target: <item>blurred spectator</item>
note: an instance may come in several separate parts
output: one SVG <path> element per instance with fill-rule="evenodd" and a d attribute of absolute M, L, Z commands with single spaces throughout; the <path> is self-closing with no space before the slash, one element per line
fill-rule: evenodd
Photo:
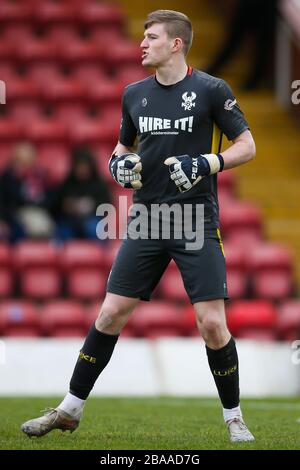
<path fill-rule="evenodd" d="M 52 191 L 45 171 L 39 167 L 36 161 L 36 150 L 34 146 L 28 142 L 23 142 L 16 145 L 13 150 L 11 159 L 0 180 L 2 207 L 2 217 L 11 228 L 10 238 L 13 242 L 25 237 L 49 237 L 53 234 L 54 224 L 48 211 L 50 209 L 52 197 Z"/>
<path fill-rule="evenodd" d="M 58 226 L 57 231 L 57 238 L 62 241 L 74 238 L 80 238 L 97 239 L 96 227 L 100 220 L 96 215 L 96 208 L 102 203 L 108 203 L 112 200 L 105 182 L 98 173 L 97 167 L 94 159 L 88 148 L 78 148 L 74 150 L 71 168 L 69 174 L 58 189 L 55 207 L 55 214 Z"/>
<path fill-rule="evenodd" d="M 267 75 L 267 67 L 272 59 L 272 47 L 274 40 L 274 32 L 276 19 L 277 5 L 277 0 L 237 0 L 236 5 L 231 22 L 227 27 L 228 33 L 222 47 L 211 64 L 204 70 L 211 75 L 218 75 L 223 66 L 234 56 L 247 36 L 251 36 L 253 41 L 253 52 L 246 55 L 251 62 L 250 69 L 247 77 L 242 87 L 246 90 L 251 90 L 257 88 L 260 84 L 261 80 Z"/>

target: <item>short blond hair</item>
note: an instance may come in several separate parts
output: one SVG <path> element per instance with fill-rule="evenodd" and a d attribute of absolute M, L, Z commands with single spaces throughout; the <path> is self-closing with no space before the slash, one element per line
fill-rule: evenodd
<path fill-rule="evenodd" d="M 166 31 L 170 38 L 174 38 L 178 37 L 182 39 L 183 43 L 183 51 L 186 56 L 192 44 L 193 36 L 192 24 L 188 16 L 180 12 L 175 11 L 171 10 L 157 10 L 148 14 L 148 15 L 144 24 L 144 29 L 146 30 L 155 23 L 161 23 L 165 24 Z"/>

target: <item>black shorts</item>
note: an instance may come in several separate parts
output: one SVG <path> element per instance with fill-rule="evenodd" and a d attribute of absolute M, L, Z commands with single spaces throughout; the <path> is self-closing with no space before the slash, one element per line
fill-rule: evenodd
<path fill-rule="evenodd" d="M 139 239 L 135 240 L 128 238 L 124 240 L 112 267 L 107 286 L 107 292 L 133 298 L 139 298 L 143 300 L 150 300 L 151 295 L 172 258 L 180 270 L 186 291 L 192 304 L 199 301 L 219 299 L 228 299 L 225 261 L 223 247 L 218 228 L 206 232 L 202 248 L 197 250 L 186 250 L 186 239 L 159 240 L 149 239 Z"/>

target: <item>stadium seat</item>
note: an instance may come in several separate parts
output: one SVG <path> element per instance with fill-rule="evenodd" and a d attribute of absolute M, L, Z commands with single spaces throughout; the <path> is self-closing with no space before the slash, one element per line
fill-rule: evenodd
<path fill-rule="evenodd" d="M 79 36 L 80 37 L 78 28 L 73 25 L 72 23 L 68 24 L 64 23 L 56 23 L 48 25 L 46 36 L 49 41 L 54 42 L 57 46 L 61 47 L 62 44 L 70 44 L 71 42 L 79 40 Z"/>
<path fill-rule="evenodd" d="M 122 64 L 136 64 L 140 62 L 141 58 L 141 50 L 138 44 L 131 42 L 126 42 L 116 42 L 112 44 L 110 48 L 107 48 L 104 53 L 106 63 L 112 67 L 118 67 Z"/>
<path fill-rule="evenodd" d="M 60 81 L 63 77 L 62 69 L 60 65 L 54 60 L 45 60 L 34 63 L 27 67 L 28 71 L 28 77 L 38 85 L 44 89 L 50 83 Z"/>
<path fill-rule="evenodd" d="M 274 330 L 263 330 L 255 329 L 248 328 L 250 329 L 245 329 L 241 330 L 239 334 L 239 338 L 244 339 L 259 341 L 275 341 L 277 338 L 276 331 Z"/>
<path fill-rule="evenodd" d="M 182 309 L 176 306 L 166 302 L 153 301 L 150 303 L 142 303 L 138 305 L 129 320 L 128 324 L 134 332 L 135 336 L 153 338 L 160 336 L 178 336 L 184 333 Z"/>
<path fill-rule="evenodd" d="M 105 291 L 106 282 L 106 278 L 105 274 L 101 272 L 99 268 L 85 268 L 81 267 L 76 269 L 74 269 L 69 272 L 66 279 L 67 285 L 67 292 L 70 297 L 79 300 L 85 301 L 89 301 L 99 299 L 104 295 Z"/>
<path fill-rule="evenodd" d="M 221 191 L 226 190 L 229 194 L 234 195 L 236 190 L 236 174 L 232 171 L 228 171 L 228 170 L 217 174 L 219 175 L 218 176 L 218 192 Z"/>
<path fill-rule="evenodd" d="M 27 41 L 23 43 L 19 43 L 17 47 L 15 53 L 17 58 L 19 62 L 28 65 L 30 65 L 39 61 L 50 60 L 57 60 L 59 52 L 59 48 L 52 42 L 45 39 L 33 39 Z"/>
<path fill-rule="evenodd" d="M 223 236 L 229 237 L 232 232 L 237 229 L 241 231 L 252 232 L 260 236 L 262 228 L 262 216 L 260 210 L 254 205 L 250 203 L 246 202 L 238 202 L 234 204 L 223 205 L 220 215 L 220 221 L 221 229 Z"/>
<path fill-rule="evenodd" d="M 44 1 L 36 3 L 34 10 L 34 19 L 39 23 L 48 25 L 52 23 L 72 23 L 76 18 L 76 10 L 73 5 L 69 2 L 56 2 L 49 0 L 44 0 Z"/>
<path fill-rule="evenodd" d="M 39 318 L 39 312 L 36 306 L 32 303 L 27 301 L 13 300 L 9 300 L 0 302 L 0 333 L 4 336 L 10 336 L 14 334 L 18 336 L 36 336 L 40 333 Z"/>
<path fill-rule="evenodd" d="M 260 272 L 255 273 L 252 278 L 252 284 L 253 294 L 255 297 L 264 298 L 276 301 L 287 299 L 289 297 L 293 294 L 294 286 L 293 279 L 291 273 L 284 270 L 278 269 L 270 270 L 272 269 L 267 269 Z"/>
<path fill-rule="evenodd" d="M 66 242 L 60 258 L 60 263 L 62 268 L 64 272 L 69 272 L 77 268 L 92 268 L 96 269 L 100 272 L 102 268 L 106 266 L 105 257 L 105 253 L 104 249 L 99 242 L 95 241 L 90 241 L 74 240 L 72 241 Z"/>
<path fill-rule="evenodd" d="M 116 257 L 121 245 L 121 240 L 117 240 L 112 240 L 106 250 L 105 255 L 105 261 L 107 269 L 110 270 L 115 258 Z"/>
<path fill-rule="evenodd" d="M 254 272 L 258 272 L 267 269 L 271 270 L 278 269 L 283 270 L 287 272 L 291 272 L 292 268 L 292 257 L 290 252 L 287 247 L 283 246 L 279 244 L 271 243 L 261 243 L 258 245 L 254 246 L 250 252 L 247 252 L 247 263 L 250 270 Z"/>
<path fill-rule="evenodd" d="M 0 267 L 3 268 L 10 268 L 12 265 L 12 255 L 13 251 L 10 245 L 7 243 L 0 241 Z"/>
<path fill-rule="evenodd" d="M 73 144 L 76 145 L 86 144 L 91 145 L 96 143 L 100 144 L 109 143 L 113 149 L 114 144 L 115 145 L 118 133 L 117 126 L 119 129 L 119 123 L 118 125 L 107 122 L 102 119 L 88 119 L 84 121 L 78 121 L 69 132 L 69 136 Z"/>
<path fill-rule="evenodd" d="M 43 300 L 53 298 L 60 296 L 61 292 L 61 277 L 59 272 L 55 268 L 35 267 L 23 269 L 20 274 L 20 278 L 19 280 L 21 293 L 23 297 L 38 300 Z"/>
<path fill-rule="evenodd" d="M 13 143 L 11 142 L 3 142 L 5 143 L 0 143 L 0 174 L 4 171 L 9 163 L 11 156 L 11 152 L 13 147 Z"/>
<path fill-rule="evenodd" d="M 27 138 L 35 143 L 46 142 L 68 142 L 68 136 L 66 126 L 62 123 L 58 121 L 52 120 L 37 120 L 26 123 L 25 134 Z"/>
<path fill-rule="evenodd" d="M 167 300 L 174 301 L 188 301 L 188 297 L 184 287 L 183 281 L 180 274 L 179 270 L 171 269 L 167 268 L 161 279 L 159 286 L 162 297 Z"/>
<path fill-rule="evenodd" d="M 78 80 L 74 79 L 67 79 L 63 78 L 59 80 L 54 80 L 49 83 L 46 83 L 42 90 L 43 98 L 48 102 L 56 104 L 57 103 L 61 104 L 67 102 L 67 103 L 71 101 L 82 102 L 85 98 L 85 91 L 83 86 Z"/>
<path fill-rule="evenodd" d="M 68 145 L 64 143 L 48 142 L 50 143 L 42 143 L 38 145 L 38 162 L 41 167 L 46 171 L 50 181 L 54 184 L 60 183 L 67 175 L 70 168 L 70 151 Z"/>
<path fill-rule="evenodd" d="M 42 119 L 46 116 L 43 108 L 41 104 L 38 100 L 35 101 L 31 99 L 30 100 L 26 99 L 21 99 L 11 103 L 9 108 L 10 112 L 10 117 L 20 124 L 34 120 Z"/>
<path fill-rule="evenodd" d="M 96 82 L 98 83 L 101 81 L 106 79 L 105 69 L 98 62 L 96 63 L 90 62 L 92 63 L 78 63 L 72 67 L 72 76 L 77 79 L 83 84 Z"/>
<path fill-rule="evenodd" d="M 226 313 L 228 326 L 232 334 L 238 336 L 245 330 L 256 329 L 259 331 L 274 332 L 275 330 L 277 315 L 276 309 L 271 302 L 264 300 L 257 300 L 241 301 L 243 300 L 235 302 L 229 306 Z"/>
<path fill-rule="evenodd" d="M 113 25 L 119 31 L 123 23 L 124 16 L 120 5 L 112 5 L 107 3 L 99 2 L 78 2 L 77 16 L 81 24 L 86 24 L 91 25 L 95 24 L 100 29 L 102 26 L 107 27 L 107 25 Z"/>
<path fill-rule="evenodd" d="M 238 269 L 228 268 L 227 271 L 227 276 L 228 292 L 229 296 L 232 300 L 244 298 L 248 296 L 248 277 L 246 273 Z"/>
<path fill-rule="evenodd" d="M 21 22 L 21 23 L 31 19 L 32 12 L 31 5 L 25 4 L 26 3 L 21 4 L 18 2 L 14 2 L 7 0 L 1 0 L 0 16 L 0 20 L 1 24 Z"/>
<path fill-rule="evenodd" d="M 288 300 L 281 304 L 278 308 L 279 315 L 277 321 L 277 330 L 279 339 L 290 341 L 299 340 L 300 336 L 300 299 L 294 299 L 292 300 Z"/>
<path fill-rule="evenodd" d="M 1 119 L 0 122 L 0 138 L 1 146 L 3 143 L 12 142 L 16 143 L 15 142 L 22 139 L 24 136 L 24 132 L 22 126 L 18 123 L 11 119 Z"/>
<path fill-rule="evenodd" d="M 103 48 L 102 43 L 96 43 L 86 40 L 82 40 L 80 38 L 61 44 L 60 52 L 60 56 L 63 61 L 69 65 L 73 66 L 77 64 L 103 62 Z"/>
<path fill-rule="evenodd" d="M 0 263 L 0 298 L 7 298 L 12 296 L 14 292 L 14 277 L 12 272 L 11 269 L 2 267 L 1 262 Z"/>
<path fill-rule="evenodd" d="M 87 98 L 92 104 L 100 105 L 104 105 L 119 104 L 121 99 L 124 88 L 123 85 L 117 82 L 106 79 L 99 82 L 91 82 L 86 90 Z M 118 127 L 121 121 L 118 120 Z"/>
<path fill-rule="evenodd" d="M 18 44 L 23 43 L 34 40 L 35 36 L 34 31 L 31 24 L 27 23 L 11 22 L 13 23 L 7 23 L 3 28 L 3 34 L 2 39 L 4 43 L 9 44 Z"/>
<path fill-rule="evenodd" d="M 55 300 L 49 302 L 43 307 L 40 320 L 41 329 L 43 333 L 48 336 L 80 336 L 84 335 L 86 331 L 82 306 L 77 302 L 70 300 Z"/>
<path fill-rule="evenodd" d="M 40 241 L 26 240 L 18 243 L 14 249 L 13 254 L 13 262 L 16 270 L 20 271 L 26 268 L 37 267 L 45 267 L 49 268 L 52 267 L 56 268 L 58 265 L 59 253 L 57 249 L 54 245 L 47 241 Z"/>

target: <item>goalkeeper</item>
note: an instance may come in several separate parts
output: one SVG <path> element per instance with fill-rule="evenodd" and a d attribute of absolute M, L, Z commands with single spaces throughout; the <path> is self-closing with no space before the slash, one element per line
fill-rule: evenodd
<path fill-rule="evenodd" d="M 144 239 L 127 238 L 123 242 L 112 268 L 107 285 L 107 293 L 95 323 L 91 328 L 83 345 L 71 379 L 69 391 L 60 405 L 40 417 L 24 423 L 21 428 L 28 436 L 41 436 L 56 428 L 73 431 L 78 426 L 85 402 L 96 380 L 109 361 L 120 333 L 139 301 L 149 299 L 171 259 L 175 261 L 181 273 L 187 293 L 194 307 L 197 324 L 205 342 L 208 360 L 223 408 L 223 416 L 232 442 L 255 440 L 244 423 L 240 406 L 238 357 L 235 342 L 227 328 L 223 300 L 228 299 L 224 253 L 220 235 L 217 190 L 217 173 L 250 161 L 255 155 L 255 145 L 246 121 L 229 86 L 222 80 L 188 67 L 186 57 L 192 42 L 192 26 L 186 14 L 168 10 L 158 10 L 148 15 L 141 50 L 142 65 L 156 69 L 156 74 L 126 87 L 122 103 L 122 123 L 118 143 L 111 157 L 109 165 L 112 176 L 120 185 L 134 191 L 133 203 L 141 203 L 150 209 L 152 204 L 190 204 L 194 208 L 201 204 L 204 208 L 204 243 L 201 249 L 187 250 L 185 236 L 163 240 L 159 237 Z M 221 153 L 221 139 L 223 132 L 233 144 Z M 137 152 L 132 151 L 137 136 L 139 142 Z"/>

